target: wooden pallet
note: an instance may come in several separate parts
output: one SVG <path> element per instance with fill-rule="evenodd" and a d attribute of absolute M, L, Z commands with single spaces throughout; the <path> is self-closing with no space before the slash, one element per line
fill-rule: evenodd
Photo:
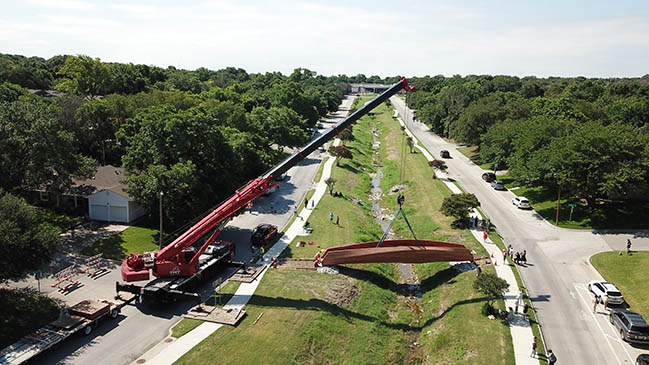
<path fill-rule="evenodd" d="M 194 307 L 186 314 L 184 316 L 185 318 L 196 319 L 211 322 L 235 326 L 241 321 L 245 315 L 246 311 L 242 309 L 241 310 L 231 309 L 223 309 L 225 308 L 203 305 Z"/>
<path fill-rule="evenodd" d="M 229 279 L 237 282 L 250 283 L 255 280 L 268 265 L 263 265 L 242 267 Z"/>

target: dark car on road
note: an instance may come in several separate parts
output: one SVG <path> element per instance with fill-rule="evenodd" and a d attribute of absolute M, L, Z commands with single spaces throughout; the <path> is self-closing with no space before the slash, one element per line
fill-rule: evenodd
<path fill-rule="evenodd" d="M 445 150 L 441 150 L 440 153 L 441 158 L 450 158 L 450 154 L 449 151 Z"/>
<path fill-rule="evenodd" d="M 487 182 L 491 182 L 494 180 L 496 180 L 496 176 L 495 173 L 491 172 L 486 172 L 482 174 L 482 179 Z"/>
<path fill-rule="evenodd" d="M 627 310 L 613 309 L 610 314 L 610 322 L 618 329 L 623 340 L 630 342 L 644 344 L 649 344 L 649 325 L 640 314 Z"/>
<path fill-rule="evenodd" d="M 267 245 L 276 235 L 278 231 L 277 226 L 269 224 L 259 224 L 253 231 L 250 242 L 252 247 L 263 247 Z"/>
<path fill-rule="evenodd" d="M 649 365 L 649 354 L 640 354 L 636 359 L 636 365 Z"/>

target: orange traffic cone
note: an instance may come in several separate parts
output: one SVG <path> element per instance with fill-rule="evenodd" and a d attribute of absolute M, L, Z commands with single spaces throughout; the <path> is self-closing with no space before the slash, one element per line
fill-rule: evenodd
<path fill-rule="evenodd" d="M 493 253 L 491 253 L 491 258 L 494 258 Z"/>
<path fill-rule="evenodd" d="M 494 266 L 497 266 L 497 262 L 498 261 L 494 260 Z"/>

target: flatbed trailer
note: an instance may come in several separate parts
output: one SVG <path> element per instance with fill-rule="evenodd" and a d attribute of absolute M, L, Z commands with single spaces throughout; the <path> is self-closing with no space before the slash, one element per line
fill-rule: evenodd
<path fill-rule="evenodd" d="M 21 364 L 64 341 L 77 333 L 88 335 L 105 319 L 115 319 L 123 307 L 134 300 L 136 296 L 130 296 L 126 298 L 121 298 L 114 301 L 104 300 L 85 300 L 71 307 L 56 320 L 23 337 L 13 344 L 0 351 L 0 364 L 5 365 Z"/>

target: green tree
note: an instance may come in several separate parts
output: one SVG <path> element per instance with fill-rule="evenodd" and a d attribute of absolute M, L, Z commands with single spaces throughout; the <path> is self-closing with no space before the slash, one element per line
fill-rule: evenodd
<path fill-rule="evenodd" d="M 40 222 L 35 207 L 29 205 L 22 199 L 13 195 L 0 190 L 0 283 L 19 278 L 25 273 L 36 270 L 43 264 L 49 262 L 51 258 L 59 247 L 61 240 L 58 229 L 46 223 Z"/>
<path fill-rule="evenodd" d="M 118 137 L 126 152 L 123 158 L 123 165 L 129 173 L 129 192 L 135 196 L 140 203 L 154 207 L 158 201 L 154 190 L 162 188 L 166 197 L 179 204 L 172 210 L 165 212 L 167 218 L 175 225 L 203 212 L 228 196 L 236 189 L 252 178 L 257 176 L 273 163 L 272 155 L 267 152 L 262 138 L 245 133 L 231 127 L 223 125 L 223 121 L 216 120 L 202 106 L 180 111 L 169 105 L 162 105 L 143 110 L 124 124 L 118 133 Z"/>
<path fill-rule="evenodd" d="M 10 102 L 17 101 L 20 96 L 29 94 L 27 90 L 17 85 L 8 82 L 4 82 L 0 84 L 0 102 Z"/>
<path fill-rule="evenodd" d="M 51 191 L 61 193 L 65 191 L 71 186 L 73 178 L 89 178 L 93 174 L 96 163 L 91 159 L 78 154 L 76 148 L 76 141 L 73 134 L 62 129 L 47 103 L 36 97 L 10 103 L 0 103 L 0 162 L 0 187 L 10 192 L 20 190 L 31 190 L 44 187 Z"/>
<path fill-rule="evenodd" d="M 413 148 L 415 143 L 413 138 L 408 136 L 406 139 L 406 142 L 409 148 L 409 152 L 411 153 L 413 152 Z"/>
<path fill-rule="evenodd" d="M 441 170 L 445 170 L 447 167 L 444 161 L 435 159 L 430 161 L 429 162 L 429 166 L 430 166 L 435 169 Z"/>
<path fill-rule="evenodd" d="M 344 146 L 346 141 L 353 141 L 355 137 L 354 138 L 353 132 L 353 128 L 354 127 L 350 126 L 340 132 L 338 136 L 341 140 Z"/>
<path fill-rule="evenodd" d="M 502 297 L 506 293 L 509 288 L 509 285 L 505 279 L 499 278 L 496 274 L 492 273 L 483 273 L 476 278 L 473 284 L 474 289 L 479 292 L 487 296 L 488 305 L 490 305 L 496 300 Z"/>
<path fill-rule="evenodd" d="M 89 98 L 105 94 L 110 82 L 108 66 L 101 62 L 100 58 L 92 59 L 90 56 L 81 55 L 77 56 L 68 56 L 64 65 L 57 73 L 64 78 L 56 87 L 63 92 L 85 96 Z"/>
<path fill-rule="evenodd" d="M 457 223 L 458 222 L 467 220 L 471 211 L 481 205 L 475 195 L 470 193 L 462 193 L 460 194 L 452 194 L 451 196 L 444 198 L 441 208 L 441 211 L 444 215 L 454 217 Z"/>
<path fill-rule="evenodd" d="M 330 146 L 328 150 L 328 152 L 336 158 L 336 165 L 339 166 L 339 160 L 342 158 L 346 158 L 351 159 L 352 157 L 352 152 L 344 146 Z"/>
<path fill-rule="evenodd" d="M 632 126 L 620 123 L 604 126 L 597 122 L 588 122 L 574 127 L 572 131 L 564 136 L 552 139 L 546 146 L 533 153 L 526 166 L 528 171 L 535 171 L 535 177 L 546 186 L 555 187 L 560 185 L 562 190 L 585 200 L 590 208 L 594 208 L 597 198 L 622 198 L 631 195 L 642 195 L 648 192 L 647 188 L 649 159 L 649 136 L 637 133 Z"/>
<path fill-rule="evenodd" d="M 266 139 L 268 143 L 268 147 L 273 144 L 292 147 L 301 146 L 307 139 L 306 133 L 301 126 L 301 121 L 299 115 L 294 111 L 286 107 L 272 107 L 268 109 L 261 107 L 255 107 L 248 117 L 249 127 L 257 134 Z"/>

